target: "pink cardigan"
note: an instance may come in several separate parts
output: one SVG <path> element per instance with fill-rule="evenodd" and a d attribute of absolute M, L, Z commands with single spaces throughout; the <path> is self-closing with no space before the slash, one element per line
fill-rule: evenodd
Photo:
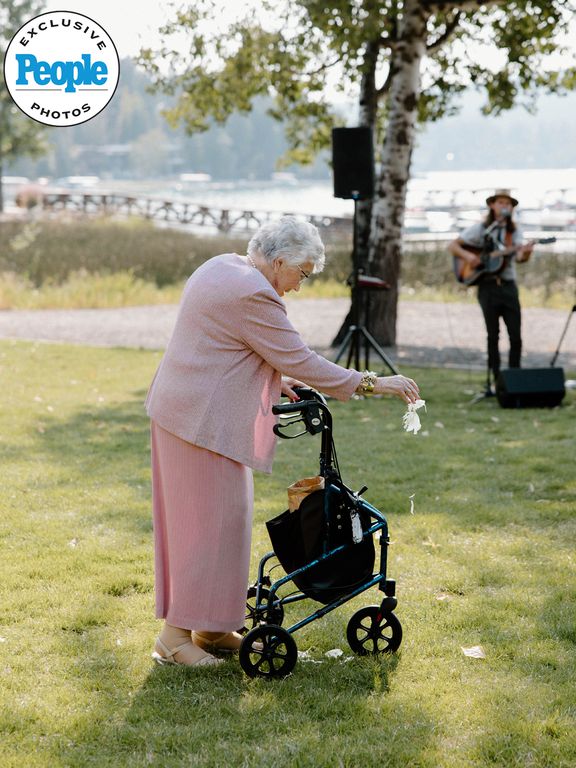
<path fill-rule="evenodd" d="M 265 277 L 238 254 L 225 254 L 210 259 L 195 271 L 186 284 L 174 330 L 146 398 L 147 414 L 161 427 L 189 442 L 265 472 L 271 472 L 275 443 L 272 427 L 277 421 L 270 408 L 280 399 L 281 373 L 293 377 L 338 399 L 347 400 L 360 383 L 361 374 L 332 363 L 308 348 L 288 319 L 284 303 Z"/>

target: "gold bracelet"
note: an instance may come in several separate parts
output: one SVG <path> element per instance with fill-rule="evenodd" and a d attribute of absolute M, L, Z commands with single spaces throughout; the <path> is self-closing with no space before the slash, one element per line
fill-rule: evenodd
<path fill-rule="evenodd" d="M 358 387 L 363 395 L 368 396 L 372 395 L 374 391 L 377 380 L 377 375 L 375 372 L 366 370 L 367 371 L 362 372 L 362 378 Z"/>

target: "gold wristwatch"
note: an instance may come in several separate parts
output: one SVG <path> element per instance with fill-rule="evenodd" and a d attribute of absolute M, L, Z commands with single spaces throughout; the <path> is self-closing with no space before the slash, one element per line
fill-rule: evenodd
<path fill-rule="evenodd" d="M 377 380 L 377 375 L 375 372 L 366 370 L 362 374 L 362 378 L 358 388 L 363 395 L 368 396 L 372 395 L 374 391 Z"/>

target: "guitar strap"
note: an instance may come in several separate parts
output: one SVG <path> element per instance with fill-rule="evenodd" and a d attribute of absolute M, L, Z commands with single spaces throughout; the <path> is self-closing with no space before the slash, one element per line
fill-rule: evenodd
<path fill-rule="evenodd" d="M 499 245 L 506 247 L 510 247 L 513 243 L 513 234 L 502 226 L 499 226 L 490 233 L 486 232 L 484 238 L 485 248 L 486 246 L 486 234 L 492 243 L 491 250 L 493 250 L 499 247 Z"/>
<path fill-rule="evenodd" d="M 499 242 L 507 248 L 513 246 L 513 233 L 502 227 L 498 227 L 496 231 L 496 236 L 494 239 L 494 245 L 495 247 Z"/>

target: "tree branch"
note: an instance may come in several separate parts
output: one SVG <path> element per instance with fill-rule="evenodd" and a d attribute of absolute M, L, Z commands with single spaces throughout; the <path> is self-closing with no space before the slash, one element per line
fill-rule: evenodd
<path fill-rule="evenodd" d="M 319 75 L 321 73 L 328 70 L 336 65 L 343 60 L 339 56 L 329 62 L 326 62 L 322 64 L 315 69 L 308 72 L 307 74 L 311 76 Z"/>
<path fill-rule="evenodd" d="M 427 54 L 431 54 L 443 46 L 451 36 L 458 26 L 462 15 L 462 11 L 457 11 L 453 16 L 450 22 L 447 23 L 445 31 L 434 41 L 426 45 Z"/>
<path fill-rule="evenodd" d="M 480 6 L 502 5 L 508 0 L 421 0 L 421 3 L 428 11 L 432 12 L 455 10 L 462 11 L 477 10 Z"/>

